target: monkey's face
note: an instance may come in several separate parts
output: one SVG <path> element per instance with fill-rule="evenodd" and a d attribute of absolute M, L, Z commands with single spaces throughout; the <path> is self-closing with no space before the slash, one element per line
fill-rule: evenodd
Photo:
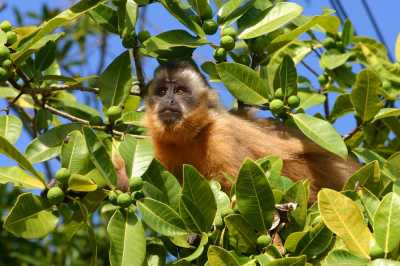
<path fill-rule="evenodd" d="M 173 126 L 182 121 L 188 116 L 189 116 L 194 109 L 199 106 L 203 95 L 207 94 L 207 90 L 201 77 L 198 73 L 191 69 L 160 69 L 156 74 L 155 78 L 151 82 L 148 89 L 147 106 L 150 110 L 149 111 L 156 115 L 159 121 L 164 125 L 168 127 Z"/>

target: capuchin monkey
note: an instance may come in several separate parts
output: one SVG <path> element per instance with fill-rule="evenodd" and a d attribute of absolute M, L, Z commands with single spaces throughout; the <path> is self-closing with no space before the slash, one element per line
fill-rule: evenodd
<path fill-rule="evenodd" d="M 358 168 L 358 164 L 351 160 L 345 160 L 323 149 L 305 137 L 300 132 L 266 120 L 253 121 L 235 116 L 220 106 L 216 92 L 211 90 L 206 80 L 194 64 L 184 61 L 168 63 L 159 67 L 155 72 L 154 78 L 148 85 L 147 95 L 145 99 L 146 109 L 145 123 L 151 136 L 155 149 L 155 157 L 171 172 L 182 180 L 182 164 L 190 164 L 197 168 L 206 179 L 214 179 L 220 182 L 225 191 L 229 191 L 232 183 L 226 178 L 226 174 L 232 177 L 236 177 L 242 164 L 246 158 L 257 159 L 270 155 L 276 155 L 282 158 L 284 162 L 282 175 L 286 176 L 295 181 L 308 178 L 311 185 L 311 201 L 315 200 L 317 192 L 323 187 L 327 187 L 340 190 L 350 175 Z"/>

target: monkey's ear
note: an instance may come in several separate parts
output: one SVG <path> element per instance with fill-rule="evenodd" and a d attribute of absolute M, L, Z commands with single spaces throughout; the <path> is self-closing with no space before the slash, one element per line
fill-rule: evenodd
<path fill-rule="evenodd" d="M 213 108 L 217 109 L 220 106 L 218 93 L 214 90 L 209 89 L 207 92 L 208 94 L 208 108 Z"/>

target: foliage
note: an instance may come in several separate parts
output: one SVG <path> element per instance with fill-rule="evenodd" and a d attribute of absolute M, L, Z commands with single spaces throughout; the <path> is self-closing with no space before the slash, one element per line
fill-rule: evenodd
<path fill-rule="evenodd" d="M 18 166 L 0 167 L 0 200 L 2 215 L 0 237 L 0 263 L 4 265 L 220 265 L 400 265 L 400 111 L 398 107 L 400 92 L 400 38 L 396 48 L 397 62 L 390 62 L 385 47 L 374 39 L 355 35 L 350 20 L 342 25 L 331 9 L 315 16 L 302 16 L 302 7 L 294 3 L 264 0 L 233 0 L 211 3 L 207 0 L 172 1 L 128 0 L 82 0 L 64 11 L 44 9 L 40 25 L 15 27 L 4 21 L 0 26 L 0 97 L 7 101 L 6 114 L 0 116 L 0 152 L 14 161 Z M 141 57 L 151 57 L 163 62 L 172 58 L 190 58 L 194 51 L 204 46 L 216 49 L 215 58 L 200 65 L 211 81 L 222 82 L 235 99 L 234 108 L 255 107 L 262 111 L 271 111 L 273 118 L 298 129 L 323 148 L 341 157 L 354 156 L 366 164 L 351 176 L 341 192 L 325 189 L 320 190 L 316 203 L 309 203 L 310 185 L 307 181 L 294 182 L 281 175 L 282 160 L 272 155 L 256 161 L 244 161 L 232 192 L 223 192 L 218 182 L 205 180 L 192 166 L 185 165 L 183 171 L 183 186 L 154 159 L 151 144 L 142 127 L 140 106 L 145 90 Z M 103 41 L 110 35 L 116 35 L 127 49 L 104 69 L 101 62 L 98 72 L 88 76 L 77 75 L 73 70 L 86 62 L 68 60 L 69 55 L 78 51 L 88 60 L 84 44 L 91 38 L 100 36 Z M 150 36 L 147 31 L 139 31 L 137 20 L 146 8 L 150 19 L 154 5 L 162 6 L 185 27 Z M 312 80 L 300 75 L 297 67 L 312 53 L 318 54 L 323 71 Z M 112 159 L 123 158 L 131 187 L 126 191 L 118 186 L 118 169 L 114 169 Z M 349 135 L 342 137 L 332 125 L 344 115 L 355 119 L 356 125 Z M 39 172 L 36 166 L 40 163 L 47 165 L 59 159 L 62 168 L 55 174 Z M 13 146 L 21 135 L 22 127 L 33 137 L 23 152 Z M 215 34 L 214 26 L 216 21 L 223 37 L 220 46 L 211 42 L 205 34 Z M 308 108 L 320 106 L 325 112 L 311 115 Z M 91 104 L 81 102 L 84 94 Z M 23 15 L 16 12 L 22 23 Z M 319 86 L 312 86 L 318 78 Z"/>

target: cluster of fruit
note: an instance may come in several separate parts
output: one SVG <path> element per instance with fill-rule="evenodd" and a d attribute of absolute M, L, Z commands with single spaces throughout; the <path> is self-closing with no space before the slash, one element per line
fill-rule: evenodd
<path fill-rule="evenodd" d="M 10 46 L 17 42 L 17 34 L 13 31 L 12 30 L 12 25 L 9 21 L 5 20 L 0 23 L 0 82 L 5 81 L 8 77 L 11 70 L 12 62 L 10 58 L 10 54 L 11 54 L 9 47 Z"/>
<path fill-rule="evenodd" d="M 55 176 L 56 181 L 56 185 L 50 188 L 47 192 L 47 198 L 49 202 L 50 203 L 54 205 L 60 204 L 60 203 L 64 201 L 65 195 L 64 190 L 68 185 L 68 181 L 71 175 L 70 171 L 66 168 L 60 168 L 57 172 Z"/>
<path fill-rule="evenodd" d="M 120 207 L 125 208 L 129 207 L 131 204 L 144 197 L 144 194 L 142 190 L 143 186 L 143 181 L 141 178 L 137 177 L 133 177 L 129 179 L 129 184 L 130 192 L 123 192 L 118 190 L 114 191 L 110 191 L 108 194 L 108 198 L 111 203 Z"/>
<path fill-rule="evenodd" d="M 285 109 L 285 103 L 291 108 L 289 109 L 294 109 L 298 107 L 300 104 L 300 98 L 296 95 L 290 95 L 286 97 L 285 96 L 282 89 L 280 88 L 279 88 L 275 91 L 274 98 L 269 104 L 269 108 L 274 114 L 280 116 Z"/>

